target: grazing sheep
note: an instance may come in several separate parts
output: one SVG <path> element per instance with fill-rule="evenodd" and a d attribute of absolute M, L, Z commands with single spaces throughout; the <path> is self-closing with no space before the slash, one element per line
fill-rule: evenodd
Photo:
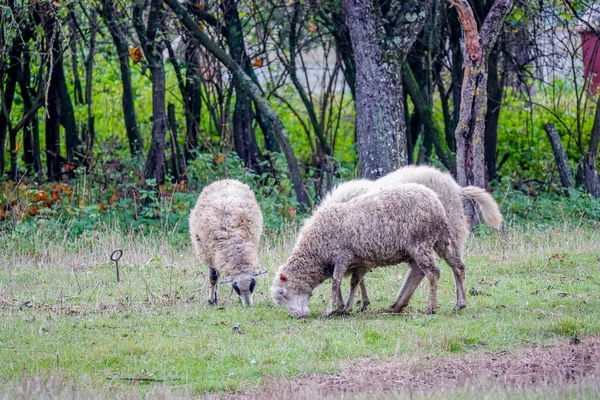
<path fill-rule="evenodd" d="M 340 202 L 353 200 L 353 195 L 339 195 L 334 192 L 338 190 L 347 193 L 361 195 L 367 195 L 391 188 L 399 184 L 410 183 L 422 184 L 435 192 L 443 205 L 448 216 L 450 239 L 454 256 L 449 264 L 453 271 L 456 285 L 457 299 L 455 309 L 461 309 L 466 307 L 466 292 L 464 286 L 464 264 L 462 257 L 469 232 L 467 220 L 464 215 L 463 200 L 472 200 L 479 204 L 484 220 L 496 229 L 501 229 L 502 217 L 497 204 L 491 195 L 483 189 L 474 186 L 460 187 L 455 181 L 450 174 L 428 166 L 408 166 L 399 169 L 375 181 L 361 180 L 350 181 L 340 185 L 325 199 L 335 199 Z M 361 303 L 359 311 L 363 311 L 368 305 L 369 301 L 364 282 L 364 275 L 371 269 L 366 267 L 352 269 L 351 289 L 345 309 L 346 313 L 352 311 L 355 292 L 359 284 L 361 289 Z M 421 270 L 411 265 L 398 297 L 406 298 L 406 303 L 401 306 L 405 307 L 424 276 Z M 351 192 L 344 187 L 352 188 Z"/>
<path fill-rule="evenodd" d="M 222 180 L 213 183 L 203 189 L 189 218 L 190 234 L 193 248 L 201 263 L 209 267 L 210 271 L 210 285 L 209 304 L 218 304 L 218 290 L 217 283 L 220 275 L 227 277 L 220 284 L 231 283 L 244 306 L 253 304 L 252 294 L 256 283 L 254 277 L 267 272 L 258 270 L 258 258 L 257 253 L 260 237 L 263 231 L 263 217 L 259 206 L 252 191 L 247 185 L 235 180 Z"/>
<path fill-rule="evenodd" d="M 368 192 L 374 184 L 374 181 L 363 179 L 355 179 L 339 184 L 332 190 L 328 193 L 320 204 L 319 209 L 335 204 L 348 202 L 352 199 Z"/>
<path fill-rule="evenodd" d="M 435 262 L 435 251 L 446 260 L 452 259 L 446 214 L 440 201 L 434 192 L 422 185 L 416 184 L 407 184 L 370 196 L 362 196 L 346 203 L 334 204 L 317 210 L 302 229 L 291 256 L 278 270 L 271 291 L 275 303 L 282 305 L 296 318 L 309 316 L 308 301 L 314 289 L 328 277 L 333 279 L 331 296 L 324 315 L 331 315 L 336 298 L 339 311 L 343 311 L 345 306 L 340 291 L 341 280 L 347 271 L 355 266 L 360 268 L 391 265 L 410 260 L 430 281 L 430 297 L 426 312 L 435 313 L 437 301 L 437 281 L 440 274 Z M 406 300 L 400 297 L 391 308 L 395 310 Z"/>

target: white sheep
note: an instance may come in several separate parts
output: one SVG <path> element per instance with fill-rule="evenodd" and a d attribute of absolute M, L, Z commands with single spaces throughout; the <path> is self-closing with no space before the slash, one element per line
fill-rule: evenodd
<path fill-rule="evenodd" d="M 220 284 L 231 283 L 244 306 L 253 304 L 252 294 L 256 283 L 254 277 L 267 272 L 258 270 L 258 251 L 259 241 L 263 231 L 263 218 L 261 210 L 251 189 L 246 185 L 236 180 L 221 180 L 208 185 L 203 189 L 189 218 L 189 230 L 193 248 L 201 263 L 207 266 L 211 270 L 209 279 L 210 285 L 209 304 L 218 304 L 218 282 L 219 276 L 226 276 Z"/>
<path fill-rule="evenodd" d="M 326 197 L 327 203 L 321 207 L 330 205 L 336 202 L 347 202 L 358 196 L 371 194 L 407 183 L 419 183 L 433 190 L 437 195 L 445 209 L 449 224 L 451 244 L 453 248 L 453 263 L 449 264 L 455 277 L 457 301 L 455 309 L 461 309 L 466 307 L 466 292 L 464 286 L 464 263 L 462 257 L 469 232 L 467 220 L 464 215 L 463 200 L 473 200 L 479 205 L 484 220 L 496 229 L 500 229 L 502 224 L 502 217 L 497 204 L 491 195 L 483 189 L 474 186 L 460 187 L 455 181 L 450 174 L 428 166 L 408 166 L 399 169 L 375 181 L 361 180 L 350 181 L 340 185 Z M 345 309 L 346 313 L 352 311 L 354 295 L 359 284 L 361 291 L 361 304 L 359 311 L 364 310 L 370 303 L 364 282 L 364 275 L 371 269 L 367 268 L 356 268 L 352 270 L 351 289 Z M 421 270 L 411 266 L 398 296 L 406 299 L 406 303 L 401 306 L 405 307 L 424 276 Z"/>
<path fill-rule="evenodd" d="M 361 196 L 351 201 L 319 208 L 302 228 L 291 256 L 278 270 L 270 292 L 275 302 L 283 306 L 296 318 L 309 316 L 308 301 L 314 289 L 328 277 L 333 279 L 331 296 L 324 315 L 331 315 L 336 298 L 339 311 L 343 311 L 345 306 L 340 291 L 341 280 L 346 272 L 356 266 L 360 268 L 391 265 L 409 261 L 430 279 L 430 294 L 427 312 L 434 313 L 437 305 L 437 282 L 440 274 L 435 262 L 435 252 L 449 262 L 453 259 L 449 239 L 449 228 L 443 205 L 433 191 L 420 184 L 407 184 L 369 196 Z M 397 309 L 407 300 L 400 296 L 390 308 Z"/>

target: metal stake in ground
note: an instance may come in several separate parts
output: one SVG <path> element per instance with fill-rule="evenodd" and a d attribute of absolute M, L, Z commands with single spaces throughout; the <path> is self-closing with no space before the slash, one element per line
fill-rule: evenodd
<path fill-rule="evenodd" d="M 111 254 L 110 259 L 115 263 L 117 283 L 118 282 L 120 282 L 120 276 L 118 260 L 122 257 L 123 253 L 122 249 L 117 249 Z"/>

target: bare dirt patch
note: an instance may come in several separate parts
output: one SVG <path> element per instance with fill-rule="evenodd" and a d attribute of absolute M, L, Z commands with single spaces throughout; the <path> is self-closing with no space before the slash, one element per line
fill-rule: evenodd
<path fill-rule="evenodd" d="M 220 398 L 268 399 L 272 398 L 301 399 L 330 397 L 381 396 L 413 392 L 435 392 L 472 387 L 497 387 L 511 389 L 522 389 L 559 386 L 595 382 L 594 386 L 600 387 L 600 337 L 590 337 L 582 340 L 574 338 L 554 344 L 510 351 L 492 352 L 481 352 L 453 357 L 422 357 L 409 362 L 397 362 L 366 360 L 344 364 L 340 374 L 306 376 L 291 380 L 268 380 L 266 384 L 246 393 L 226 394 Z"/>

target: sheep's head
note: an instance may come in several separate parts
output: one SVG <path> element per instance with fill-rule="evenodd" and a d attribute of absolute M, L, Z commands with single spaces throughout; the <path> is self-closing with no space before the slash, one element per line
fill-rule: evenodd
<path fill-rule="evenodd" d="M 255 276 L 261 275 L 266 273 L 267 271 L 262 270 L 253 271 L 245 272 L 239 274 L 233 275 L 228 276 L 224 281 L 220 282 L 220 285 L 227 283 L 231 283 L 234 290 L 238 295 L 243 306 L 249 306 L 253 305 L 253 300 L 252 295 L 255 288 L 256 283 Z"/>
<path fill-rule="evenodd" d="M 279 272 L 275 277 L 271 290 L 272 297 L 275 303 L 286 308 L 291 315 L 297 318 L 301 318 L 308 317 L 310 312 L 308 307 L 308 303 L 312 293 L 306 293 L 301 290 L 290 283 L 285 275 Z"/>

